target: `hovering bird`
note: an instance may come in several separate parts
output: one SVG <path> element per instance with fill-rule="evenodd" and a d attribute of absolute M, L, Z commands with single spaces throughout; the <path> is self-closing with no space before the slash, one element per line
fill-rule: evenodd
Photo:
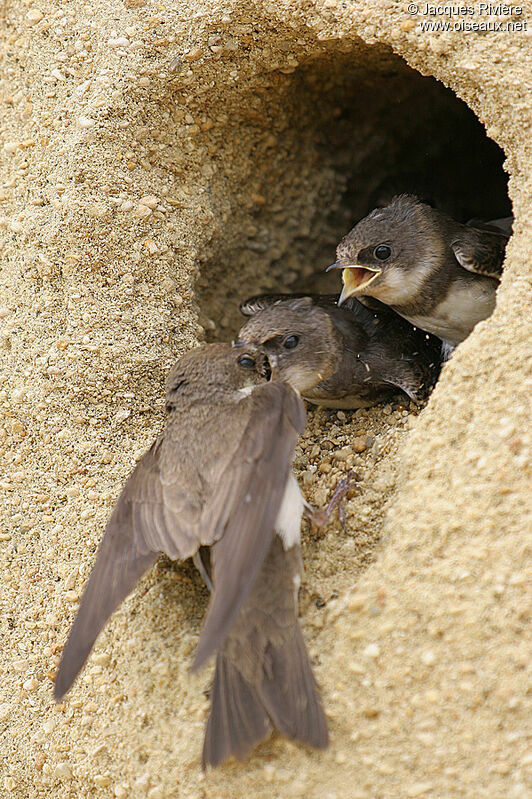
<path fill-rule="evenodd" d="M 194 660 L 195 670 L 216 652 L 216 668 L 203 750 L 203 767 L 217 765 L 232 755 L 245 760 L 255 745 L 275 730 L 312 747 L 323 748 L 328 744 L 327 725 L 298 621 L 297 596 L 301 572 L 300 525 L 304 502 L 291 468 L 296 441 L 305 424 L 305 409 L 299 394 L 286 384 L 268 382 L 264 359 L 224 344 L 209 344 L 190 351 L 173 366 L 166 384 L 167 425 L 131 474 L 111 515 L 58 668 L 54 698 L 59 701 L 71 687 L 105 622 L 161 553 L 178 560 L 192 557 L 211 590 L 211 599 Z"/>
<path fill-rule="evenodd" d="M 241 312 L 250 317 L 239 332 L 235 346 L 255 349 L 266 356 L 272 372 L 272 380 L 281 380 L 288 383 L 310 402 L 327 407 L 348 409 L 367 407 L 388 399 L 400 390 L 418 404 L 425 398 L 437 379 L 441 364 L 441 341 L 417 329 L 384 306 L 371 310 L 356 300 L 350 300 L 338 308 L 338 295 L 296 295 L 263 295 L 251 298 L 241 305 Z"/>
<path fill-rule="evenodd" d="M 477 323 L 491 315 L 495 305 L 495 295 L 501 273 L 506 243 L 511 235 L 512 217 L 484 223 L 474 220 L 467 224 L 461 224 L 442 212 L 422 203 L 416 196 L 398 195 L 385 207 L 376 209 L 363 219 L 342 239 L 337 249 L 337 261 L 328 269 L 342 269 L 343 286 L 339 301 L 340 305 L 353 296 L 374 298 L 387 305 L 414 325 L 439 337 L 451 349 L 466 338 Z"/>

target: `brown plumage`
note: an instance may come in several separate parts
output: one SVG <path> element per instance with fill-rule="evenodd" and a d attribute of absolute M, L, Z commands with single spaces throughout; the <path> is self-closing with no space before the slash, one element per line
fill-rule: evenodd
<path fill-rule="evenodd" d="M 275 379 L 283 380 L 300 392 L 305 399 L 322 406 L 336 408 L 354 408 L 367 407 L 385 400 L 401 390 L 417 403 L 425 398 L 437 379 L 441 363 L 441 345 L 438 339 L 418 330 L 384 306 L 374 309 L 367 308 L 356 300 L 350 300 L 341 308 L 337 306 L 337 295 L 265 295 L 248 299 L 240 308 L 250 317 L 239 332 L 236 345 L 255 348 L 267 357 Z"/>
<path fill-rule="evenodd" d="M 326 725 L 304 645 L 288 648 L 279 630 L 288 628 L 294 641 L 298 628 L 296 595 L 293 582 L 287 595 L 287 575 L 295 578 L 294 556 L 299 564 L 299 531 L 303 502 L 290 467 L 297 438 L 305 426 L 305 411 L 300 397 L 287 385 L 266 382 L 261 358 L 245 358 L 228 345 L 205 345 L 186 354 L 173 368 L 166 383 L 167 421 L 165 429 L 137 465 L 123 489 L 110 518 L 55 678 L 55 699 L 60 700 L 73 683 L 106 620 L 162 552 L 177 560 L 199 555 L 200 547 L 210 547 L 212 596 L 193 664 L 196 669 L 214 652 L 219 652 L 203 764 L 216 764 L 230 755 L 244 756 L 275 727 L 314 747 L 327 745 Z M 273 677 L 284 670 L 302 674 L 306 704 L 301 706 L 296 690 L 290 700 L 279 690 L 277 698 L 266 688 Z M 264 604 L 263 569 L 271 569 L 275 560 L 279 577 L 270 573 L 268 603 Z M 292 717 L 292 726 L 276 724 L 285 711 Z M 253 645 L 260 629 L 261 648 Z M 232 709 L 246 706 L 246 715 Z M 241 664 L 238 651 L 247 653 Z M 311 732 L 316 717 L 321 723 Z"/>
<path fill-rule="evenodd" d="M 495 305 L 495 293 L 501 273 L 506 243 L 511 234 L 512 217 L 485 223 L 475 220 L 467 224 L 461 224 L 444 213 L 425 204 L 412 195 L 399 195 L 383 208 L 377 208 L 361 221 L 342 239 L 337 249 L 337 261 L 331 268 L 342 269 L 344 286 L 340 299 L 340 304 L 350 297 L 372 297 L 387 305 L 415 325 L 437 336 L 452 346 L 463 340 L 478 322 L 490 315 Z"/>
<path fill-rule="evenodd" d="M 211 711 L 207 725 L 203 751 L 203 764 L 216 766 L 232 755 L 244 760 L 257 742 L 266 738 L 274 728 L 288 737 L 316 748 L 323 748 L 328 742 L 327 724 L 322 710 L 297 615 L 297 591 L 302 568 L 299 544 L 285 552 L 280 538 L 275 535 L 261 570 L 247 599 L 242 605 L 238 618 L 217 655 L 215 676 L 211 692 Z"/>

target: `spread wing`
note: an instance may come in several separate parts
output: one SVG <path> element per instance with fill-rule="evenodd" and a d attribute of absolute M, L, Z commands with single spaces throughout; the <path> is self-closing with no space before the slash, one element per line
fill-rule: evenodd
<path fill-rule="evenodd" d="M 114 508 L 98 551 L 97 558 L 85 590 L 58 669 L 54 693 L 56 700 L 60 700 L 69 689 L 88 656 L 96 638 L 109 617 L 134 587 L 142 575 L 154 562 L 160 553 L 164 552 L 173 558 L 187 558 L 197 550 L 198 542 L 192 522 L 198 515 L 198 508 L 183 494 L 180 498 L 176 489 L 173 494 L 166 489 L 161 478 L 161 453 L 164 447 L 164 435 L 161 435 L 139 462 L 127 482 Z"/>
<path fill-rule="evenodd" d="M 251 412 L 247 426 L 238 448 L 219 482 L 202 518 L 202 530 L 210 530 L 211 539 L 208 543 L 215 541 L 212 551 L 213 582 L 214 588 L 210 605 L 197 650 L 193 668 L 198 668 L 224 641 L 259 572 L 274 535 L 274 526 L 283 498 L 289 475 L 296 442 L 305 425 L 306 415 L 302 400 L 287 384 L 269 383 L 253 391 Z"/>
<path fill-rule="evenodd" d="M 305 413 L 302 401 L 286 385 L 267 391 L 254 413 L 255 424 L 246 423 L 254 395 L 222 410 L 214 406 L 208 409 L 207 416 L 194 418 L 192 409 L 187 409 L 186 421 L 175 424 L 170 420 L 167 428 L 137 465 L 122 491 L 110 518 L 63 654 L 56 678 L 54 695 L 57 701 L 68 691 L 88 656 L 99 633 L 110 616 L 162 552 L 174 559 L 185 559 L 195 554 L 201 544 L 210 545 L 224 535 L 227 528 L 233 541 L 235 524 L 246 531 L 251 527 L 259 538 L 271 536 L 275 515 L 267 502 L 277 503 L 278 486 L 275 479 L 275 491 L 268 488 L 267 464 L 271 461 L 273 470 L 282 462 L 288 470 L 297 436 L 296 432 L 284 462 L 275 443 L 276 434 L 283 435 L 293 422 L 298 432 L 304 428 Z M 193 442 L 200 424 L 209 435 L 202 450 L 193 447 Z M 260 492 L 263 478 L 266 488 L 264 496 Z M 279 423 L 275 422 L 275 412 L 277 408 Z M 283 396 L 283 402 L 276 401 L 279 394 Z"/>
<path fill-rule="evenodd" d="M 467 225 L 462 227 L 461 234 L 450 244 L 457 260 L 464 269 L 482 275 L 498 279 L 501 275 L 506 245 L 511 233 L 511 220 L 502 219 L 483 225 L 475 222 L 475 226 Z"/>

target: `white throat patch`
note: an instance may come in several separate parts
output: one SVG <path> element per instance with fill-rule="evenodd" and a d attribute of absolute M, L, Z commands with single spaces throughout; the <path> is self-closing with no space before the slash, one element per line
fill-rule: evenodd
<path fill-rule="evenodd" d="M 439 260 L 439 253 L 430 253 L 430 254 L 416 265 L 415 269 L 409 271 L 396 267 L 390 267 L 386 269 L 383 276 L 376 286 L 375 296 L 380 300 L 389 305 L 406 305 L 415 298 L 428 276 L 432 273 L 434 266 Z"/>

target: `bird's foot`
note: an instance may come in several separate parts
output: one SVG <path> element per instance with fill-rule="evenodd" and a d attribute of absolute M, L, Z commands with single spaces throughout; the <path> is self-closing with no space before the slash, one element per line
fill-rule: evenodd
<path fill-rule="evenodd" d="M 332 514 L 337 506 L 341 525 L 345 533 L 346 529 L 346 520 L 345 511 L 343 505 L 343 500 L 350 489 L 353 488 L 359 479 L 357 474 L 350 470 L 345 477 L 339 481 L 327 506 L 323 509 L 306 508 L 306 514 L 312 524 L 319 526 L 323 526 L 329 523 Z"/>

